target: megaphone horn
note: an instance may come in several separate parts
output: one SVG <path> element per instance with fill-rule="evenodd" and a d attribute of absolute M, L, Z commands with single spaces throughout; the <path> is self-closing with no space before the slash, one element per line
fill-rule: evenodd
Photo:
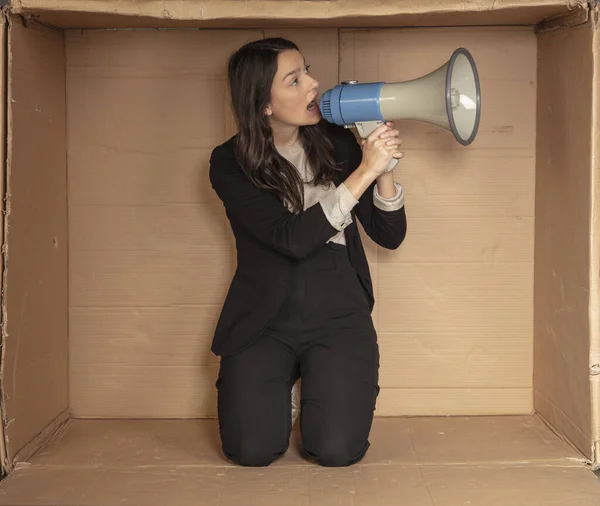
<path fill-rule="evenodd" d="M 464 48 L 458 48 L 444 65 L 424 76 L 408 81 L 387 83 L 383 82 L 361 83 L 354 81 L 346 81 L 325 92 L 321 97 L 320 106 L 322 116 L 329 122 L 348 127 L 355 126 L 364 139 L 383 122 L 394 120 L 415 120 L 432 124 L 452 133 L 457 141 L 464 146 L 471 144 L 477 135 L 481 112 L 480 82 L 475 62 L 470 52 Z M 395 165 L 398 160 L 394 160 L 390 163 Z"/>

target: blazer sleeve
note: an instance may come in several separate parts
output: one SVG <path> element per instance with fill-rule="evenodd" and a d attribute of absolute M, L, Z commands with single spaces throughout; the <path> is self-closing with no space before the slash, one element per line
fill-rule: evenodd
<path fill-rule="evenodd" d="M 355 210 L 357 216 L 368 236 L 381 247 L 388 249 L 397 249 L 404 240 L 407 232 L 407 222 L 404 204 L 399 209 L 395 208 L 388 210 L 377 202 L 376 181 L 374 181 L 360 198 Z M 362 149 L 351 131 L 345 130 L 348 142 L 344 143 L 348 146 L 350 174 L 360 165 L 362 159 Z"/>
<path fill-rule="evenodd" d="M 232 151 L 223 145 L 214 149 L 211 155 L 209 173 L 211 184 L 224 206 L 229 219 L 235 224 L 242 228 L 259 241 L 285 255 L 295 259 L 303 258 L 321 247 L 338 232 L 328 219 L 321 205 L 312 206 L 307 210 L 296 213 L 290 212 L 276 196 L 255 186 L 247 177 L 237 162 Z"/>

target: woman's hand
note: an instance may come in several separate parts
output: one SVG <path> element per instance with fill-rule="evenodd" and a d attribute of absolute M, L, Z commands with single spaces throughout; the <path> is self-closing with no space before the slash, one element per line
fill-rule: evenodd
<path fill-rule="evenodd" d="M 390 121 L 374 130 L 368 137 L 361 142 L 363 154 L 361 162 L 359 166 L 344 182 L 346 186 L 358 200 L 374 180 L 382 180 L 385 187 L 385 181 L 388 177 L 382 176 L 385 172 L 390 161 L 394 158 L 398 159 L 403 157 L 403 153 L 397 150 L 402 141 L 399 138 L 399 131 L 393 128 L 394 124 Z M 389 178 L 391 185 L 395 190 L 393 183 L 393 178 Z M 387 190 L 382 187 L 382 191 L 387 194 Z"/>
<path fill-rule="evenodd" d="M 403 153 L 398 150 L 398 148 L 402 142 L 399 136 L 399 131 L 393 128 L 394 126 L 393 122 L 389 122 L 380 126 L 371 133 L 367 138 L 361 141 L 363 152 L 362 164 L 372 175 L 375 178 L 384 173 L 390 161 L 394 158 L 399 159 L 403 157 Z"/>

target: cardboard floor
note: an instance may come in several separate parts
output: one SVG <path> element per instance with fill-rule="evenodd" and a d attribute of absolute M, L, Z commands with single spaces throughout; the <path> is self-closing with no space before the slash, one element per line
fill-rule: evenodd
<path fill-rule="evenodd" d="M 375 418 L 370 451 L 361 464 L 346 468 L 323 468 L 303 461 L 297 450 L 298 432 L 294 433 L 289 452 L 268 468 L 242 468 L 229 464 L 220 454 L 217 422 L 213 420 L 71 420 L 48 444 L 26 463 L 21 463 L 11 476 L 0 484 L 0 505 L 89 505 L 99 506 L 126 505 L 297 506 L 337 505 L 360 506 L 406 505 L 415 506 L 478 505 L 493 506 L 545 505 L 600 506 L 600 481 L 585 464 L 581 456 L 552 432 L 537 416 L 509 416 L 505 417 L 399 418 Z"/>

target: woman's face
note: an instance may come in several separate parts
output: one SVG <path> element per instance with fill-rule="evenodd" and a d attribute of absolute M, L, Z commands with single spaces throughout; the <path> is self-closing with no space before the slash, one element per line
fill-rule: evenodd
<path fill-rule="evenodd" d="M 317 90 L 319 83 L 309 75 L 305 61 L 301 53 L 295 50 L 286 50 L 278 54 L 278 68 L 272 84 L 270 102 L 265 111 L 273 128 L 290 126 L 294 127 L 317 124 L 321 118 L 318 103 L 318 94 Z"/>

